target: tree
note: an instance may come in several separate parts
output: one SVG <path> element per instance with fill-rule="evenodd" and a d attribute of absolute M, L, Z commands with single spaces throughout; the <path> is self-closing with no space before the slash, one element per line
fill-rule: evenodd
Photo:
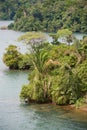
<path fill-rule="evenodd" d="M 46 34 L 41 32 L 27 32 L 27 33 L 21 36 L 18 40 L 20 41 L 21 40 L 25 42 L 25 43 L 29 45 L 30 44 L 32 46 L 37 46 L 37 44 L 39 44 L 45 41 L 46 41 Z"/>
<path fill-rule="evenodd" d="M 29 102 L 33 101 L 34 102 L 48 102 L 50 99 L 49 88 L 51 83 L 50 78 L 50 77 L 47 72 L 47 69 L 46 64 L 48 60 L 48 52 L 45 51 L 43 47 L 42 49 L 40 45 L 40 49 L 38 44 L 38 47 L 35 47 L 32 55 L 31 56 L 31 61 L 33 65 L 33 70 L 30 75 L 29 78 L 30 81 L 28 86 L 27 84 L 27 87 L 25 86 L 23 86 L 20 96 L 25 99 L 25 96 L 23 95 L 26 95 L 24 90 L 28 88 L 29 92 L 30 92 L 26 97 L 29 101 Z M 30 95 L 31 92 L 31 97 Z"/>
<path fill-rule="evenodd" d="M 87 1 L 85 0 L 84 1 L 80 0 L 70 0 L 72 1 L 66 0 L 61 1 L 59 0 L 38 0 L 8 0 L 10 1 L 5 0 L 1 0 L 0 3 L 0 19 L 4 20 L 11 19 L 13 20 L 14 18 L 14 24 L 13 29 L 23 31 L 38 31 L 53 32 L 57 32 L 58 29 L 63 29 L 67 28 L 73 31 L 74 32 L 87 32 L 87 23 L 86 25 L 87 17 Z"/>
<path fill-rule="evenodd" d="M 57 104 L 72 104 L 76 102 L 77 100 L 78 99 L 79 99 L 82 94 L 82 82 L 80 78 L 79 78 L 77 73 L 73 72 L 70 66 L 69 65 L 65 65 L 60 67 L 62 68 L 59 70 L 60 72 L 58 76 L 54 77 L 53 85 L 52 90 L 52 98 L 53 102 L 55 102 Z"/>
<path fill-rule="evenodd" d="M 9 46 L 6 50 L 6 52 L 3 57 L 3 60 L 6 65 L 11 69 L 18 69 L 18 63 L 20 59 L 21 54 L 18 52 L 17 47 L 18 46 L 13 45 L 9 45 Z"/>
<path fill-rule="evenodd" d="M 6 47 L 6 51 L 4 55 L 3 56 L 3 60 L 5 64 L 10 68 L 8 69 L 21 69 L 19 70 L 23 69 L 22 70 L 28 69 L 27 70 L 31 68 L 32 65 L 30 61 L 30 55 L 28 54 L 21 54 L 18 50 L 17 46 L 13 45 L 9 45 L 7 49 Z"/>
<path fill-rule="evenodd" d="M 49 35 L 53 38 L 51 39 L 53 39 L 52 44 L 57 45 L 61 44 L 60 43 L 58 40 L 58 37 L 56 33 L 54 35 L 53 33 Z"/>
<path fill-rule="evenodd" d="M 63 41 L 68 43 L 69 46 L 71 42 L 72 44 L 73 39 L 72 35 L 72 31 L 71 31 L 67 29 L 61 29 L 63 30 L 58 30 L 57 34 L 58 40 L 59 38 L 63 40 L 61 41 L 65 40 Z"/>
<path fill-rule="evenodd" d="M 87 60 L 84 61 L 84 62 L 77 67 L 79 77 L 81 78 L 83 85 L 83 89 L 82 90 L 85 94 L 87 91 Z"/>

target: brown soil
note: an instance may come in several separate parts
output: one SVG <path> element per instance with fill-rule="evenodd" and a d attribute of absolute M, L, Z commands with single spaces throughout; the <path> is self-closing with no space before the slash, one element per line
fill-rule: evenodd
<path fill-rule="evenodd" d="M 81 111 L 83 111 L 87 112 L 87 104 L 84 105 L 79 108 Z"/>

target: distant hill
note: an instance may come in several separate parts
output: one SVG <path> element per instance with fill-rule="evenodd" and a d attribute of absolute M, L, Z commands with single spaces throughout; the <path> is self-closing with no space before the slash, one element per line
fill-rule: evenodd
<path fill-rule="evenodd" d="M 26 31 L 37 31 L 39 30 L 49 32 L 56 32 L 58 29 L 65 28 L 71 29 L 74 32 L 87 32 L 87 0 L 8 0 L 3 0 L 1 1 L 0 2 L 0 19 L 14 19 L 14 26 L 12 26 L 15 30 Z"/>
<path fill-rule="evenodd" d="M 18 8 L 19 4 L 19 0 L 0 0 L 0 20 L 12 20 Z"/>

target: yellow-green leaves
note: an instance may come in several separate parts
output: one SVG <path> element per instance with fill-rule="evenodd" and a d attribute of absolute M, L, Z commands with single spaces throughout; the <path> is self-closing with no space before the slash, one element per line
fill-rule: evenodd
<path fill-rule="evenodd" d="M 21 36 L 18 40 L 20 41 L 21 40 L 25 42 L 26 44 L 30 44 L 28 43 L 33 44 L 46 41 L 46 34 L 41 32 L 36 32 L 32 31 L 34 32 L 28 32 Z"/>

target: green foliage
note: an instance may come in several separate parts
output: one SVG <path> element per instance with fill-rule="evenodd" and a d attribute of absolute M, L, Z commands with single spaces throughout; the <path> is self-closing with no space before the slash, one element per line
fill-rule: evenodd
<path fill-rule="evenodd" d="M 47 95 L 48 97 L 48 89 L 47 91 L 49 76 L 45 73 L 47 73 L 46 70 L 45 64 L 47 60 L 47 56 L 48 57 L 46 52 L 42 51 L 40 52 L 38 51 L 37 53 L 36 49 L 34 54 L 32 54 L 31 61 L 33 65 L 33 70 L 30 75 L 29 77 L 30 83 L 29 81 L 29 85 L 27 85 L 27 86 L 30 91 L 27 91 L 30 92 L 29 95 L 28 95 L 24 94 L 27 92 L 24 91 L 26 88 L 25 86 L 24 88 L 21 92 L 20 96 L 24 98 L 25 100 L 25 95 L 27 96 L 26 99 L 27 98 L 29 102 L 36 102 L 40 103 L 47 102 L 48 100 Z M 30 94 L 31 92 L 31 96 Z"/>
<path fill-rule="evenodd" d="M 17 46 L 13 45 L 9 45 L 9 46 L 6 50 L 6 51 L 3 56 L 3 62 L 11 69 L 28 69 L 31 67 L 30 58 L 29 60 L 29 55 L 27 54 L 21 54 L 19 51 L 18 53 Z"/>
<path fill-rule="evenodd" d="M 13 45 L 10 45 L 6 50 L 6 52 L 3 57 L 3 60 L 6 65 L 11 69 L 18 69 L 18 63 L 20 59 L 20 55 L 22 55 L 17 51 L 17 47 Z"/>
<path fill-rule="evenodd" d="M 65 45 L 67 44 L 54 45 L 48 44 L 45 49 L 45 47 L 44 42 L 42 47 L 41 44 L 39 44 L 33 48 L 34 50 L 32 54 L 31 55 L 31 59 L 33 66 L 33 70 L 29 76 L 29 83 L 27 86 L 28 90 L 29 88 L 29 92 L 27 96 L 26 91 L 22 90 L 21 91 L 21 99 L 22 97 L 25 101 L 25 96 L 22 94 L 25 94 L 27 99 L 31 103 L 32 101 L 37 103 L 52 102 L 56 104 L 64 105 L 65 104 L 77 104 L 78 100 L 85 95 L 87 91 L 86 74 L 86 65 L 87 61 L 85 58 L 83 63 L 83 60 L 82 63 L 78 62 L 78 59 L 79 52 L 77 47 L 73 45 L 71 46 Z M 81 54 L 84 51 L 81 49 L 80 48 L 83 46 L 79 46 L 80 51 Z M 78 67 L 77 64 L 77 62 L 78 63 Z M 26 88 L 26 87 L 24 88 L 25 90 Z M 84 63 L 85 61 L 85 65 Z M 84 64 L 84 68 L 83 66 Z M 84 74 L 83 72 L 84 70 Z"/>
<path fill-rule="evenodd" d="M 31 72 L 29 75 L 29 82 L 28 84 L 23 86 L 20 94 L 20 98 L 25 101 L 27 100 L 30 103 L 43 103 L 52 102 L 56 104 L 62 105 L 67 104 L 78 104 L 75 106 L 79 106 L 82 102 L 82 99 L 80 102 L 80 98 L 85 98 L 87 91 L 87 52 L 86 37 L 84 37 L 83 40 L 79 41 L 78 40 L 74 40 L 75 43 L 73 45 L 69 46 L 66 44 L 61 44 L 61 43 L 57 45 L 49 43 L 44 43 L 41 41 L 35 41 L 34 45 L 33 43 L 29 44 L 31 50 L 29 54 L 23 54 L 19 53 L 16 46 L 11 45 L 6 49 L 6 53 L 4 54 L 3 59 L 4 63 L 11 69 L 30 69 L 31 67 Z M 39 36 L 39 34 L 34 32 L 34 34 L 38 34 L 35 36 L 31 34 L 33 33 L 28 33 L 19 39 L 24 40 L 30 42 L 32 38 L 34 41 L 34 38 L 37 39 L 43 35 Z M 63 35 L 65 35 L 64 32 Z"/>
<path fill-rule="evenodd" d="M 72 32 L 67 29 L 61 29 L 63 30 L 58 30 L 57 34 L 59 38 L 63 37 L 67 37 L 68 35 L 72 35 Z"/>
<path fill-rule="evenodd" d="M 12 29 L 14 26 L 14 24 L 12 22 L 9 26 L 8 24 L 8 29 Z"/>
<path fill-rule="evenodd" d="M 73 34 L 72 36 L 72 31 L 71 31 L 68 29 L 60 29 L 62 30 L 58 30 L 57 33 L 53 33 L 49 35 L 53 38 L 53 42 L 52 43 L 56 45 L 59 45 L 61 43 L 59 42 L 61 39 L 61 42 L 68 43 L 69 46 L 71 42 L 72 43 L 74 39 Z"/>
<path fill-rule="evenodd" d="M 0 3 L 0 19 L 3 20 L 13 20 L 13 16 L 14 17 L 17 10 L 19 6 L 19 1 L 21 0 L 2 0 L 4 1 L 1 0 Z"/>
<path fill-rule="evenodd" d="M 84 85 L 82 91 L 85 91 L 86 93 L 87 89 L 87 60 L 84 61 L 86 62 L 84 62 L 78 66 L 78 74 L 82 81 Z"/>
<path fill-rule="evenodd" d="M 79 98 L 76 102 L 75 104 L 76 108 L 77 108 L 81 107 L 84 103 L 84 98 Z"/>
<path fill-rule="evenodd" d="M 28 54 L 21 54 L 21 58 L 18 63 L 19 70 L 20 69 L 24 69 L 22 70 L 27 69 L 28 71 L 28 68 L 29 70 L 32 65 L 30 59 L 30 55 Z"/>
<path fill-rule="evenodd" d="M 85 0 L 84 1 L 80 0 L 70 0 L 72 1 L 66 0 L 61 1 L 59 0 L 22 0 L 2 0 L 4 1 L 0 1 L 0 19 L 3 20 L 14 19 L 15 21 L 13 28 L 16 30 L 25 31 L 37 31 L 39 30 L 49 32 L 57 32 L 58 29 L 63 29 L 67 28 L 73 31 L 74 32 L 87 32 L 87 1 Z"/>
<path fill-rule="evenodd" d="M 36 32 L 32 31 L 34 32 L 28 32 L 21 36 L 18 40 L 20 41 L 21 40 L 25 42 L 27 44 L 32 44 L 30 45 L 34 46 L 36 45 L 36 47 L 38 43 L 42 43 L 42 42 L 46 41 L 46 34 L 41 32 Z"/>
<path fill-rule="evenodd" d="M 37 31 L 39 30 L 47 32 L 57 32 L 58 29 L 63 29 L 67 28 L 73 31 L 74 32 L 87 32 L 87 23 L 86 25 L 87 17 L 87 1 L 85 0 L 84 1 L 80 0 L 78 1 L 74 0 L 68 1 L 70 0 L 62 0 L 64 1 L 57 0 L 38 0 L 34 1 L 28 0 L 18 0 L 17 4 L 18 3 L 19 3 L 18 6 L 19 7 L 16 12 L 14 19 L 15 21 L 14 25 L 14 29 L 24 31 Z M 4 15 L 3 17 L 5 17 Z M 3 11 L 2 12 L 3 14 Z"/>
<path fill-rule="evenodd" d="M 61 29 L 63 30 L 58 30 L 57 35 L 57 37 L 62 39 L 63 41 L 64 39 L 65 44 L 67 42 L 69 46 L 70 44 L 73 40 L 72 35 L 72 31 L 71 31 L 67 29 Z"/>
<path fill-rule="evenodd" d="M 54 102 L 57 104 L 70 104 L 75 103 L 77 99 L 81 96 L 81 93 L 82 83 L 80 79 L 76 73 L 72 71 L 72 68 L 71 70 L 70 66 L 65 65 L 63 66 L 61 67 L 63 68 L 60 68 L 59 76 L 54 77 L 53 84 L 53 89 L 52 93 L 53 101 Z"/>
<path fill-rule="evenodd" d="M 51 39 L 53 39 L 52 44 L 57 45 L 59 45 L 60 44 L 58 40 L 58 37 L 56 33 L 53 33 L 49 35 L 53 38 Z"/>

